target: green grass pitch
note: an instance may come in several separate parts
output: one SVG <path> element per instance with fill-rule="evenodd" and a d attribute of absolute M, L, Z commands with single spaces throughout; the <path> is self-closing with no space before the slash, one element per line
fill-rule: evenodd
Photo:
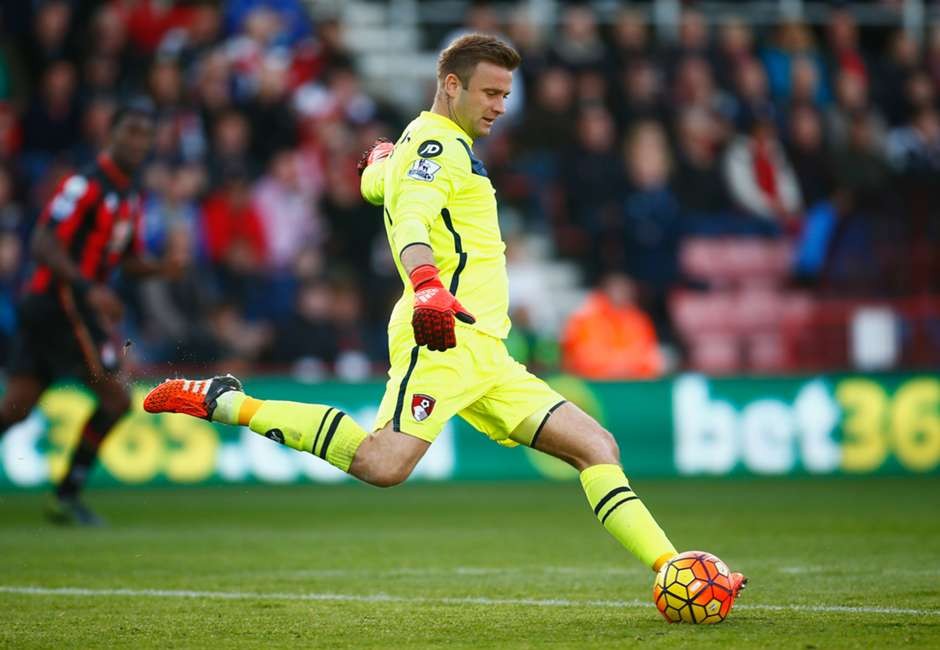
<path fill-rule="evenodd" d="M 453 648 L 520 647 L 538 648 L 689 647 L 879 648 L 940 646 L 940 477 L 858 479 L 636 481 L 634 485 L 679 547 L 713 551 L 752 580 L 726 623 L 710 626 L 667 625 L 651 604 L 652 574 L 620 548 L 593 519 L 577 484 L 523 483 L 414 484 L 384 491 L 359 485 L 180 489 L 114 489 L 89 492 L 88 498 L 112 523 L 101 530 L 57 529 L 45 524 L 39 515 L 43 494 L 0 493 L 0 648 L 195 647 Z"/>

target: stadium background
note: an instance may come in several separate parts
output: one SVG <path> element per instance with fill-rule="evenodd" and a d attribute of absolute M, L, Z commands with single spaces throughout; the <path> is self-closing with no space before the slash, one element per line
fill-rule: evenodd
<path fill-rule="evenodd" d="M 940 248 L 940 113 L 940 7 L 925 2 L 631 3 L 304 2 L 293 0 L 83 2 L 51 1 L 4 4 L 0 50 L 0 335 L 8 340 L 16 322 L 16 297 L 29 264 L 25 245 L 40 208 L 61 176 L 87 163 L 104 142 L 109 114 L 122 98 L 148 93 L 159 111 L 155 153 L 144 170 L 146 246 L 156 255 L 182 251 L 191 262 L 182 280 L 119 284 L 129 306 L 126 363 L 142 382 L 171 374 L 240 373 L 263 395 L 332 401 L 369 422 L 386 368 L 385 319 L 400 290 L 378 213 L 359 199 L 355 162 L 376 136 L 395 137 L 410 116 L 431 103 L 435 52 L 463 30 L 502 33 L 521 50 L 524 59 L 502 124 L 477 146 L 497 189 L 510 272 L 514 356 L 561 386 L 619 437 L 638 475 L 935 472 L 940 464 Z M 107 443 L 92 483 L 337 480 L 339 475 L 248 434 L 135 413 Z M 0 485 L 43 486 L 58 472 L 91 402 L 81 391 L 66 386 L 45 397 L 40 410 L 3 440 Z M 565 470 L 532 452 L 498 450 L 456 421 L 417 474 L 426 478 L 565 477 Z"/>
<path fill-rule="evenodd" d="M 36 413 L 0 441 L 0 647 L 325 647 L 334 648 L 633 647 L 937 647 L 940 430 L 938 227 L 940 5 L 920 0 L 839 3 L 780 0 L 737 2 L 529 2 L 232 0 L 227 2 L 9 0 L 0 4 L 0 335 L 11 334 L 30 228 L 58 178 L 89 160 L 104 140 L 108 116 L 120 98 L 145 92 L 159 105 L 158 147 L 145 172 L 148 247 L 187 253 L 192 265 L 181 282 L 120 285 L 129 308 L 127 362 L 136 376 L 137 409 L 105 443 L 86 498 L 110 523 L 99 529 L 55 529 L 41 518 L 50 476 L 60 473 L 92 398 L 68 384 L 47 393 Z M 514 327 L 511 350 L 616 433 L 631 483 L 678 547 L 712 550 L 752 581 L 726 624 L 708 628 L 664 625 L 650 602 L 650 574 L 599 527 L 570 470 L 535 452 L 497 447 L 455 420 L 408 483 L 389 492 L 359 485 L 324 463 L 243 430 L 139 411 L 143 390 L 168 374 L 237 372 L 258 396 L 329 402 L 368 423 L 382 391 L 384 320 L 398 292 L 378 214 L 358 198 L 355 160 L 377 135 L 392 135 L 431 99 L 436 50 L 463 28 L 504 33 L 525 56 L 509 112 L 492 136 L 475 143 L 495 183 L 509 255 Z"/>

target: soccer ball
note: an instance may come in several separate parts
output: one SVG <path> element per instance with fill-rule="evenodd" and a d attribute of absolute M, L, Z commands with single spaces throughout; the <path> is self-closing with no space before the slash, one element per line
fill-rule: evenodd
<path fill-rule="evenodd" d="M 734 597 L 730 572 L 726 564 L 717 557 L 709 553 L 700 551 L 687 551 L 672 558 L 661 567 L 656 577 L 653 589 L 653 597 L 657 608 L 668 621 L 675 623 L 714 624 L 724 620 L 732 608 Z"/>

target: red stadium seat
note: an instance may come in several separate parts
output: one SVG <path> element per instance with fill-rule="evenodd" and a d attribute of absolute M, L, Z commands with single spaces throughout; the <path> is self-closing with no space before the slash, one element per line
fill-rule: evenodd
<path fill-rule="evenodd" d="M 681 268 L 689 277 L 703 281 L 714 287 L 740 284 L 774 286 L 782 284 L 790 272 L 792 253 L 792 246 L 786 241 L 773 241 L 751 237 L 732 237 L 728 238 L 692 238 L 685 241 L 680 252 Z"/>

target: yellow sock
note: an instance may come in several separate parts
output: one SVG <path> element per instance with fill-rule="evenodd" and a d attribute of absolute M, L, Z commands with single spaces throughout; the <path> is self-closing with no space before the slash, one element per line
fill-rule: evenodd
<path fill-rule="evenodd" d="M 580 474 L 581 483 L 594 513 L 608 531 L 630 552 L 656 572 L 664 562 L 676 554 L 676 550 L 637 495 L 632 491 L 620 465 L 601 464 L 589 467 Z"/>
<path fill-rule="evenodd" d="M 240 405 L 237 412 L 237 424 L 243 426 L 248 426 L 252 418 L 260 408 L 264 402 L 260 400 L 246 396 Z"/>
<path fill-rule="evenodd" d="M 341 411 L 329 406 L 283 401 L 268 400 L 262 401 L 248 397 L 239 407 L 239 421 L 243 416 L 248 418 L 246 423 L 252 431 L 295 449 L 316 455 L 347 473 L 357 450 L 368 434 L 351 418 Z"/>

